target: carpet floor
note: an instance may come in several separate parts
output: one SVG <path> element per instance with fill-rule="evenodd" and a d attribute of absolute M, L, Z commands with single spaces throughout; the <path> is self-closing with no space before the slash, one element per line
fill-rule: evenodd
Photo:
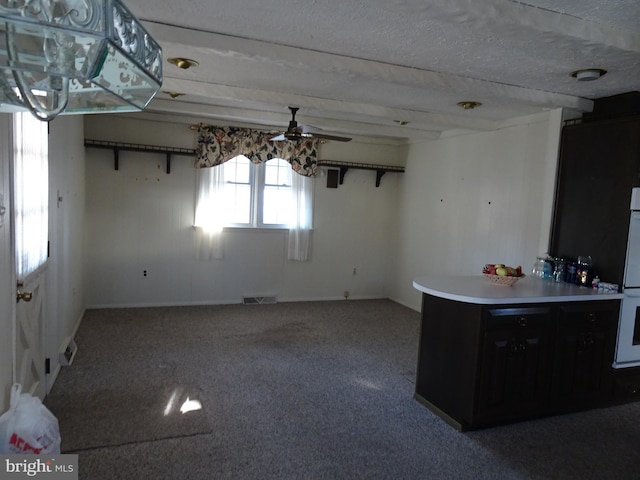
<path fill-rule="evenodd" d="M 174 479 L 624 479 L 640 479 L 640 402 L 464 433 L 458 432 L 413 399 L 420 314 L 388 300 L 308 302 L 245 306 L 239 305 L 87 310 L 75 339 L 79 349 L 71 367 L 63 368 L 45 402 L 60 422 L 63 453 L 78 453 L 81 479 Z"/>

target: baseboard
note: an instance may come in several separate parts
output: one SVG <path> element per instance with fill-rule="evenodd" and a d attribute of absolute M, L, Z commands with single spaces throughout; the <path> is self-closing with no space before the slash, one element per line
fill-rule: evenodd
<path fill-rule="evenodd" d="M 145 308 L 167 307 L 196 306 L 223 305 L 241 304 L 242 300 L 235 299 L 233 300 L 227 300 L 213 301 L 207 300 L 183 302 L 154 302 L 132 303 L 97 304 L 87 305 L 86 310 L 103 309 Z"/>
<path fill-rule="evenodd" d="M 49 394 L 61 370 L 61 365 L 58 363 L 56 367 L 47 380 L 46 390 L 46 394 Z"/>
<path fill-rule="evenodd" d="M 99 304 L 87 305 L 86 309 L 103 309 L 112 308 L 116 309 L 121 308 L 145 308 L 168 307 L 195 306 L 222 305 L 229 305 L 242 304 L 242 298 L 238 299 L 226 300 L 207 300 L 184 302 L 156 302 L 134 303 L 120 304 L 122 303 L 108 304 Z M 282 297 L 278 297 L 278 303 L 308 302 L 311 301 L 334 301 L 339 300 L 344 301 L 366 300 L 374 300 L 387 299 L 387 297 L 375 296 L 363 296 L 351 295 L 348 300 L 345 300 L 343 296 L 317 297 L 298 297 L 292 298 Z"/>
<path fill-rule="evenodd" d="M 86 312 L 87 308 L 83 308 L 79 316 L 76 321 L 76 323 L 71 333 L 71 338 L 74 338 L 76 335 L 82 321 Z"/>
<path fill-rule="evenodd" d="M 421 311 L 421 305 L 419 305 L 416 309 L 416 306 L 412 304 L 407 303 L 406 301 L 400 300 L 394 297 L 389 297 L 390 300 L 395 302 L 412 310 L 416 311 L 420 313 Z"/>

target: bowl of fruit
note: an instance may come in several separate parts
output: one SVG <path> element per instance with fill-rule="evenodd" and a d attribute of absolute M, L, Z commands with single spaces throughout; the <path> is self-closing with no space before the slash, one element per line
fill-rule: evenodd
<path fill-rule="evenodd" d="M 522 272 L 522 267 L 520 266 L 515 268 L 501 264 L 486 264 L 482 271 L 484 276 L 493 284 L 505 286 L 511 286 L 526 276 Z"/>

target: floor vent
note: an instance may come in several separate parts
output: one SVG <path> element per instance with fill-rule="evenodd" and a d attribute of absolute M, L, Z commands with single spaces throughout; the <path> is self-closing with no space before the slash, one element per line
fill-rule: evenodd
<path fill-rule="evenodd" d="M 72 364 L 78 349 L 77 345 L 73 338 L 71 338 L 64 352 L 59 354 L 59 361 L 61 366 L 69 366 Z"/>
<path fill-rule="evenodd" d="M 273 304 L 277 303 L 277 296 L 243 296 L 243 304 L 247 305 L 264 304 Z"/>

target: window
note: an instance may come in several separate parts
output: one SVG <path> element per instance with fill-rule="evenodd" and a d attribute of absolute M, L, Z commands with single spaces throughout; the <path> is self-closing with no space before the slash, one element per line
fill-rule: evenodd
<path fill-rule="evenodd" d="M 37 119 L 30 113 L 15 113 L 13 119 L 13 185 L 14 217 L 17 283 L 26 283 L 29 276 L 37 274 L 44 267 L 47 257 L 48 229 L 48 124 Z"/>
<path fill-rule="evenodd" d="M 294 210 L 292 202 L 292 178 L 293 172 L 289 163 L 281 159 L 273 159 L 261 164 L 253 164 L 246 156 L 238 156 L 226 162 L 221 166 L 224 170 L 223 199 L 227 210 L 225 225 L 255 227 L 278 227 L 285 228 L 290 225 Z"/>
<path fill-rule="evenodd" d="M 196 244 L 196 257 L 202 260 L 223 258 L 222 243 L 223 226 L 258 228 L 288 228 L 288 259 L 298 261 L 306 261 L 310 259 L 310 253 L 313 205 L 313 179 L 294 172 L 290 164 L 284 159 L 274 159 L 258 164 L 253 164 L 247 157 L 240 155 L 222 164 L 212 167 L 198 168 L 194 224 Z"/>

